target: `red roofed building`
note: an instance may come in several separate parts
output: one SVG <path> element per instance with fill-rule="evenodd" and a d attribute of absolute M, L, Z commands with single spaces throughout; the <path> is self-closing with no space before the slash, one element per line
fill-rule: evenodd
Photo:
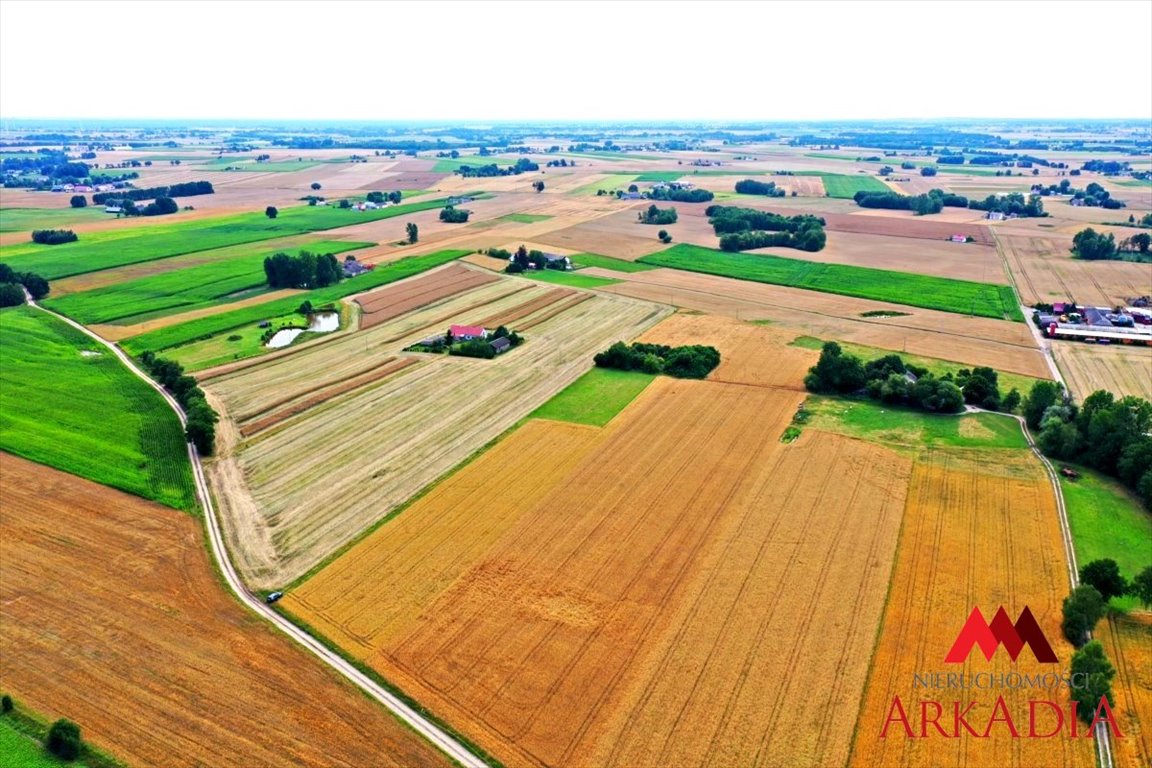
<path fill-rule="evenodd" d="M 487 332 L 483 327 L 477 326 L 453 325 L 449 327 L 451 335 L 454 340 L 465 340 L 482 339 L 487 337 Z"/>

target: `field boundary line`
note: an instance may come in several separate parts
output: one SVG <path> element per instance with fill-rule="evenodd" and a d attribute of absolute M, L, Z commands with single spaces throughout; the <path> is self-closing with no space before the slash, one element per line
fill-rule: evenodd
<path fill-rule="evenodd" d="M 229 588 L 242 604 L 274 626 L 317 658 L 385 707 L 396 717 L 430 742 L 456 763 L 467 768 L 488 768 L 489 764 L 476 755 L 457 740 L 297 625 L 273 610 L 245 586 L 228 558 L 221 529 L 208 489 L 199 454 L 190 441 L 186 445 L 193 471 L 198 499 L 204 514 L 212 555 Z M 112 351 L 119 361 L 158 392 L 176 413 L 182 426 L 186 426 L 186 415 L 173 396 L 136 366 L 128 355 L 115 342 L 108 342 L 77 322 L 38 305 L 25 290 L 27 302 L 33 308 L 60 319 Z"/>

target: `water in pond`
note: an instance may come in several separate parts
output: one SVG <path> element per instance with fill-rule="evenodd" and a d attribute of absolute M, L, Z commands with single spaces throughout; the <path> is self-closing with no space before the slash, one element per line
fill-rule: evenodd
<path fill-rule="evenodd" d="M 339 314 L 335 312 L 322 312 L 311 315 L 307 330 L 316 333 L 327 333 L 339 329 Z M 266 345 L 268 348 L 275 349 L 286 347 L 292 343 L 306 329 L 294 328 L 280 330 L 275 333 Z"/>
<path fill-rule="evenodd" d="M 285 347 L 291 344 L 300 334 L 304 332 L 305 329 L 293 328 L 279 330 L 275 333 L 266 345 L 269 348 L 275 349 Z"/>

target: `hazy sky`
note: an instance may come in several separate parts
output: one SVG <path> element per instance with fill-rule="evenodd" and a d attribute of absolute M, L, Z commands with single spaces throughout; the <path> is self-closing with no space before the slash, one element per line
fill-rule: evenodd
<path fill-rule="evenodd" d="M 0 1 L 0 113 L 1 117 L 307 118 L 314 119 L 744 119 L 751 120 L 976 117 L 1138 117 L 1152 120 L 1152 2 L 780 2 L 240 2 L 32 2 Z"/>

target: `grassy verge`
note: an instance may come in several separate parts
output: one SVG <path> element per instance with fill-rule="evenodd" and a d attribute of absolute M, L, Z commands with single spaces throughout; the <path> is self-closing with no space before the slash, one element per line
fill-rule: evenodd
<path fill-rule="evenodd" d="M 962 368 L 973 368 L 973 364 L 908 354 L 904 352 L 836 340 L 845 352 L 858 356 L 866 360 L 873 359 L 894 353 L 899 355 L 908 364 L 927 369 L 938 377 L 948 373 L 954 374 Z M 998 382 L 1002 396 L 1014 388 L 1018 390 L 1022 396 L 1027 394 L 1038 378 L 1008 372 L 998 371 Z M 810 336 L 801 336 L 792 341 L 791 345 L 808 349 L 820 350 L 826 341 Z"/>
<path fill-rule="evenodd" d="M 217 314 L 149 332 L 133 337 L 121 345 L 135 355 L 147 350 L 157 351 L 187 344 L 248 325 L 255 325 L 262 321 L 289 315 L 306 299 L 316 306 L 322 306 L 352 294 L 361 292 L 405 278 L 449 262 L 473 251 L 457 249 L 410 257 L 378 267 L 364 275 L 324 288 L 301 292 L 290 297 Z"/>
<path fill-rule="evenodd" d="M 647 264 L 590 253 L 574 254 L 570 259 L 576 269 L 587 267 L 597 267 L 627 273 L 646 271 L 657 268 Z"/>
<path fill-rule="evenodd" d="M 620 280 L 579 274 L 575 272 L 552 270 L 537 270 L 523 273 L 524 276 L 537 281 L 588 289 L 592 289 L 620 282 Z"/>
<path fill-rule="evenodd" d="M 43 312 L 26 306 L 0 310 L 0 449 L 181 510 L 196 510 L 196 499 L 184 435 L 177 417 L 159 394 L 120 363 L 112 353 L 67 324 Z"/>
<path fill-rule="evenodd" d="M 934 414 L 876 403 L 868 400 L 810 396 L 806 405 L 809 417 L 807 422 L 812 428 L 881 443 L 895 449 L 918 451 L 925 447 L 995 448 L 1024 449 L 1028 447 L 1017 421 L 1008 417 L 983 413 L 958 416 Z"/>
<path fill-rule="evenodd" d="M 30 243 L 5 248 L 5 262 L 16 271 L 32 271 L 50 280 L 67 276 L 240 244 L 331 229 L 443 207 L 446 198 L 436 199 L 365 211 L 338 208 L 334 206 L 296 206 L 282 210 L 275 219 L 269 219 L 263 211 L 229 216 L 200 219 L 181 218 L 168 223 L 83 234 L 77 242 L 52 246 Z"/>
<path fill-rule="evenodd" d="M 1115 560 L 1124 576 L 1130 579 L 1144 568 L 1152 565 L 1152 513 L 1144 509 L 1138 500 L 1119 483 L 1088 468 L 1073 466 L 1081 476 L 1075 480 L 1060 476 L 1070 527 L 1078 562 L 1082 565 L 1094 560 L 1109 558 Z M 1133 597 L 1112 599 L 1112 606 L 1126 610 L 1135 608 L 1139 602 Z M 1060 467 L 1065 462 L 1057 462 Z"/>
<path fill-rule="evenodd" d="M 0 768 L 57 768 L 61 766 L 74 766 L 78 768 L 124 768 L 125 764 L 84 740 L 85 734 L 81 728 L 81 738 L 83 742 L 79 759 L 75 761 L 65 761 L 49 753 L 43 745 L 50 726 L 44 719 L 21 706 L 17 701 L 11 712 L 0 714 Z"/>
<path fill-rule="evenodd" d="M 1013 289 L 1007 286 L 847 265 L 829 264 L 766 254 L 732 253 L 686 244 L 679 244 L 669 249 L 644 256 L 640 259 L 642 263 L 766 283 L 978 316 L 1023 321 Z"/>
<path fill-rule="evenodd" d="M 498 220 L 508 221 L 520 223 L 534 223 L 549 220 L 554 216 L 545 215 L 516 213 L 501 216 Z"/>
<path fill-rule="evenodd" d="M 45 300 L 44 305 L 85 324 L 119 322 L 125 324 L 224 303 L 235 294 L 246 291 L 244 298 L 265 290 L 267 280 L 263 265 L 264 259 L 279 251 L 295 253 L 301 250 L 335 254 L 375 245 L 368 242 L 318 241 L 295 248 L 268 250 L 255 250 L 251 255 L 216 261 L 125 282 L 93 290 L 70 294 L 60 298 Z"/>
<path fill-rule="evenodd" d="M 637 372 L 629 372 L 600 368 L 593 368 L 530 414 L 528 418 L 537 418 L 600 426 L 604 426 L 638 396 L 654 379 L 656 375 Z"/>

